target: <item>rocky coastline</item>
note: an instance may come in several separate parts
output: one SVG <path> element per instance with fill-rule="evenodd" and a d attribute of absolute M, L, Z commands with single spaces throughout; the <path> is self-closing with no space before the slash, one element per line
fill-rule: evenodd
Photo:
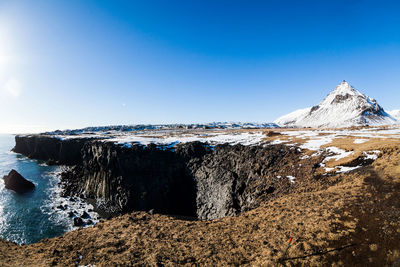
<path fill-rule="evenodd" d="M 127 146 L 93 139 L 73 138 L 64 140 L 46 135 L 30 135 L 28 136 L 15 136 L 16 144 L 13 151 L 35 159 L 45 160 L 50 163 L 70 166 L 61 176 L 64 196 L 80 196 L 92 201 L 98 212 L 106 217 L 111 217 L 133 211 L 149 211 L 164 214 L 184 216 L 199 219 L 213 219 L 237 215 L 244 211 L 256 208 L 260 203 L 289 192 L 296 186 L 290 180 L 281 178 L 287 176 L 296 177 L 297 182 L 305 181 L 313 176 L 319 159 L 301 159 L 302 153 L 296 148 L 282 145 L 256 146 L 231 145 L 223 144 L 212 147 L 200 142 L 194 142 L 179 144 L 172 148 L 150 144 L 146 146 L 135 144 Z"/>

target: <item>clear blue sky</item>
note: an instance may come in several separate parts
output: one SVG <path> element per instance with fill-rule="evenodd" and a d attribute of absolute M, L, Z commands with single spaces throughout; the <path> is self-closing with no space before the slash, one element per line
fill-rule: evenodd
<path fill-rule="evenodd" d="M 316 104 L 344 79 L 363 92 L 375 98 L 387 110 L 400 109 L 400 5 L 394 1 L 286 1 L 282 0 L 248 1 L 185 1 L 80 1 L 76 0 L 60 1 L 0 1 L 0 132 L 17 132 L 61 128 L 72 128 L 97 125 L 150 123 L 182 123 L 224 121 L 250 121 L 269 122 L 288 112 Z"/>

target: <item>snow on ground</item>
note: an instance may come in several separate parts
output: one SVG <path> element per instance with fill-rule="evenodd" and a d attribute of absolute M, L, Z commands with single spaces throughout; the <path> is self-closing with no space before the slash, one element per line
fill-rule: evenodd
<path fill-rule="evenodd" d="M 180 143 L 185 143 L 197 141 L 207 143 L 211 145 L 223 144 L 227 143 L 233 145 L 237 144 L 248 145 L 252 145 L 261 144 L 266 136 L 261 132 L 256 132 L 252 133 L 246 132 L 241 133 L 232 133 L 228 134 L 226 133 L 203 135 L 188 134 L 175 136 L 162 136 L 152 135 L 148 136 L 142 135 L 130 135 L 122 136 L 111 138 L 106 141 L 110 142 L 114 142 L 120 144 L 126 144 L 137 143 L 143 145 L 153 144 L 165 146 L 174 146 Z"/>
<path fill-rule="evenodd" d="M 368 141 L 367 139 L 356 139 L 355 141 L 354 139 L 354 144 L 360 144 L 364 143 Z"/>
<path fill-rule="evenodd" d="M 281 140 L 279 138 L 277 139 L 276 139 L 269 144 L 273 145 L 285 143 L 287 143 L 287 141 Z"/>
<path fill-rule="evenodd" d="M 341 159 L 345 158 L 353 154 L 353 152 L 351 151 L 348 152 L 344 150 L 340 149 L 336 147 L 327 147 L 326 150 L 329 153 L 334 155 L 329 156 L 324 159 L 324 162 L 329 162 L 327 161 L 333 160 L 337 161 Z"/>
<path fill-rule="evenodd" d="M 336 172 L 339 173 L 344 173 L 352 171 L 357 169 L 363 166 L 348 167 L 346 166 L 338 166 L 335 168 L 339 168 L 340 169 Z"/>
<path fill-rule="evenodd" d="M 307 142 L 300 146 L 303 149 L 315 150 L 319 150 L 321 147 L 322 146 L 330 143 L 334 140 L 333 139 L 337 137 L 336 135 L 332 135 L 330 136 L 316 136 L 313 138 L 312 139 L 310 138 Z"/>
<path fill-rule="evenodd" d="M 362 166 L 349 167 L 341 166 L 337 166 L 333 168 L 328 168 L 325 164 L 330 161 L 335 162 L 353 155 L 354 151 L 346 151 L 330 144 L 336 139 L 341 138 L 354 138 L 352 143 L 360 146 L 372 139 L 400 139 L 400 125 L 391 125 L 393 126 L 382 127 L 346 129 L 282 129 L 276 128 L 272 130 L 278 134 L 276 135 L 268 136 L 268 131 L 261 129 L 213 129 L 159 128 L 149 127 L 149 129 L 137 129 L 132 131 L 113 129 L 85 131 L 58 132 L 48 133 L 49 135 L 62 140 L 76 138 L 90 138 L 106 142 L 112 142 L 128 148 L 136 144 L 145 146 L 150 144 L 154 144 L 158 145 L 160 149 L 169 149 L 173 150 L 175 146 L 179 144 L 197 141 L 202 142 L 212 147 L 219 144 L 227 144 L 234 145 L 238 144 L 247 145 L 264 145 L 262 146 L 281 144 L 291 146 L 297 145 L 301 151 L 306 150 L 313 151 L 312 156 L 327 155 L 320 165 L 324 168 L 326 173 L 334 171 L 341 173 L 354 170 Z M 362 154 L 365 160 L 376 160 L 381 151 L 375 150 L 362 152 Z M 306 159 L 311 156 L 305 154 L 300 159 Z M 294 178 L 287 177 L 292 182 L 294 182 Z"/>
<path fill-rule="evenodd" d="M 291 176 L 287 176 L 287 177 L 291 183 L 295 183 L 295 177 Z"/>
<path fill-rule="evenodd" d="M 363 154 L 365 157 L 365 159 L 375 160 L 377 159 L 380 152 L 379 150 L 374 150 L 370 151 L 367 151 L 363 152 Z"/>

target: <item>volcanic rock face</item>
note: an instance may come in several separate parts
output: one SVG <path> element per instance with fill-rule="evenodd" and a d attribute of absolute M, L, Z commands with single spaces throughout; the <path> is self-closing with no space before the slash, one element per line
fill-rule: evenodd
<path fill-rule="evenodd" d="M 89 198 L 102 200 L 100 208 L 109 213 L 117 213 L 135 210 L 154 210 L 159 213 L 176 214 L 196 217 L 202 219 L 213 219 L 236 215 L 243 211 L 257 207 L 261 201 L 287 191 L 292 186 L 287 179 L 279 179 L 278 176 L 286 174 L 296 175 L 300 179 L 304 178 L 304 173 L 312 174 L 313 163 L 303 163 L 302 167 L 309 170 L 304 172 L 290 166 L 298 166 L 300 152 L 285 146 L 253 147 L 238 145 L 218 145 L 212 149 L 199 142 L 188 143 L 177 146 L 175 151 L 164 150 L 151 145 L 146 147 L 136 146 L 128 148 L 109 143 L 99 142 L 87 143 L 83 149 L 83 163 L 64 173 L 62 177 L 67 194 L 84 194 Z"/>
<path fill-rule="evenodd" d="M 362 126 L 375 125 L 384 125 L 396 123 L 398 121 L 387 113 L 384 110 L 377 102 L 377 101 L 361 93 L 345 81 L 344 81 L 336 87 L 334 91 L 329 94 L 320 104 L 311 108 L 302 109 L 291 113 L 281 117 L 275 121 L 278 125 L 288 127 L 330 127 L 334 128 L 339 127 Z"/>
<path fill-rule="evenodd" d="M 5 185 L 5 188 L 12 190 L 18 193 L 23 193 L 27 191 L 31 190 L 35 188 L 35 185 L 31 182 L 27 180 L 20 174 L 16 171 L 15 170 L 11 170 L 8 175 L 7 175 L 3 177 Z"/>
<path fill-rule="evenodd" d="M 61 140 L 50 136 L 40 135 L 33 135 L 29 136 L 15 136 L 16 145 L 13 149 L 14 152 L 19 153 L 31 158 L 48 161 L 48 162 L 53 164 L 72 165 L 78 164 L 81 160 L 81 150 L 83 146 L 86 141 L 85 139 L 73 139 Z"/>
<path fill-rule="evenodd" d="M 129 147 L 107 142 L 86 140 L 82 147 L 79 159 L 74 160 L 79 163 L 62 174 L 62 179 L 65 195 L 81 195 L 97 201 L 97 210 L 112 215 L 138 210 L 146 211 L 153 210 L 158 213 L 181 215 L 195 217 L 202 219 L 213 219 L 235 215 L 258 206 L 261 202 L 288 191 L 293 186 L 288 179 L 279 177 L 294 176 L 300 182 L 313 174 L 314 163 L 311 161 L 319 159 L 300 160 L 301 154 L 297 149 L 281 145 L 268 146 L 218 145 L 213 148 L 199 142 L 195 142 L 177 145 L 173 150 L 151 144 L 147 146 L 135 145 Z M 29 143 L 24 147 L 40 147 L 40 138 L 24 140 L 22 136 L 17 142 Z M 72 158 L 65 151 L 44 152 L 38 155 L 49 155 L 59 158 Z M 46 136 L 43 141 L 46 145 L 49 141 Z M 34 139 L 35 146 L 29 144 Z M 54 160 L 52 157 L 45 160 Z M 69 152 L 75 153 L 74 149 Z"/>

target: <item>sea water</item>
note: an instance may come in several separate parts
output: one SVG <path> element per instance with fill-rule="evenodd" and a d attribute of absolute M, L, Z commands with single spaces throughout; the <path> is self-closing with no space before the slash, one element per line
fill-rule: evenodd
<path fill-rule="evenodd" d="M 92 208 L 81 201 L 70 202 L 66 199 L 60 197 L 59 175 L 61 170 L 60 166 L 48 166 L 44 162 L 30 159 L 22 155 L 10 152 L 15 143 L 13 135 L 0 135 L 0 238 L 15 242 L 21 244 L 35 243 L 42 239 L 58 236 L 73 229 L 73 219 L 69 214 L 73 209 L 75 213 L 72 217 L 79 216 L 79 212 Z M 35 190 L 22 194 L 18 194 L 10 190 L 5 189 L 2 177 L 8 174 L 11 169 L 14 169 L 27 179 L 35 184 Z M 56 207 L 63 205 L 62 210 Z M 94 218 L 95 214 L 91 214 Z M 93 222 L 97 219 L 93 218 Z"/>

